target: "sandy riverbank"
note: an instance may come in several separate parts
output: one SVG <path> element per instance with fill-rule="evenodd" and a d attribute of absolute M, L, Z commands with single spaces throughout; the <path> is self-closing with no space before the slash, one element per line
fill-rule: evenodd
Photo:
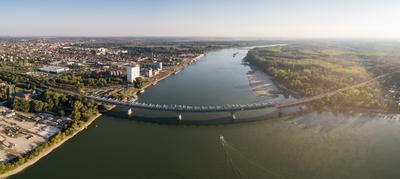
<path fill-rule="evenodd" d="M 269 96 L 271 97 L 276 96 L 276 93 L 278 90 L 274 83 L 273 82 L 270 78 L 270 77 L 260 70 L 256 69 L 252 69 L 252 70 L 248 72 L 247 76 L 249 83 L 249 84 L 252 89 L 253 93 L 257 96 Z"/>
<path fill-rule="evenodd" d="M 0 175 L 0 178 L 6 178 L 10 176 L 14 175 L 22 171 L 28 167 L 34 164 L 42 158 L 44 157 L 63 144 L 70 139 L 75 136 L 83 130 L 85 129 L 91 124 L 99 117 L 103 114 L 100 113 L 93 117 L 87 122 L 77 131 L 75 132 L 71 135 L 64 138 L 63 140 L 56 144 L 46 149 L 47 150 L 43 152 L 39 155 L 33 159 L 28 161 L 22 165 L 13 170 L 7 172 Z"/>

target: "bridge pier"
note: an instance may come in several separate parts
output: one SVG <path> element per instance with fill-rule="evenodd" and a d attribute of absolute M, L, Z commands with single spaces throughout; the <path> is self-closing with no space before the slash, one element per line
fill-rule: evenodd
<path fill-rule="evenodd" d="M 231 116 L 233 120 L 236 120 L 236 116 L 234 112 L 231 112 Z"/>
<path fill-rule="evenodd" d="M 133 112 L 132 108 L 129 108 L 128 112 L 126 113 L 130 116 L 132 116 Z"/>
<path fill-rule="evenodd" d="M 283 115 L 283 114 L 280 108 L 278 108 L 278 116 L 280 119 Z"/>

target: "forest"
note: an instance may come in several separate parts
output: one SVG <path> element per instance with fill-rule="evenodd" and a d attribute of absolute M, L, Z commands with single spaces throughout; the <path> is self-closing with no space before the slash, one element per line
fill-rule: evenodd
<path fill-rule="evenodd" d="M 255 48 L 250 51 L 244 60 L 257 67 L 272 76 L 278 86 L 285 94 L 300 98 L 313 96 L 360 83 L 382 74 L 390 73 L 388 77 L 359 88 L 352 88 L 336 95 L 317 102 L 317 107 L 322 103 L 332 108 L 342 108 L 355 107 L 384 110 L 399 110 L 398 100 L 399 96 L 397 93 L 398 89 L 397 79 L 400 77 L 398 71 L 400 66 L 397 60 L 400 56 L 399 52 L 400 44 L 392 44 L 388 43 L 378 44 L 360 44 L 348 42 L 334 42 L 330 43 L 326 42 L 302 42 L 289 45 L 263 48 Z"/>

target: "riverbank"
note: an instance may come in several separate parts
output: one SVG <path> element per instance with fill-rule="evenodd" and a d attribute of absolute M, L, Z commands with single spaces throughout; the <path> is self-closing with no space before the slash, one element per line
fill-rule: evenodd
<path fill-rule="evenodd" d="M 261 68 L 257 62 L 255 62 L 253 58 L 246 55 L 246 56 L 243 60 L 243 62 L 251 68 L 253 72 L 250 72 L 250 78 L 248 74 L 249 83 L 255 94 L 258 96 L 262 95 L 267 93 L 263 91 L 263 88 L 259 89 L 259 85 L 262 85 L 262 83 L 258 83 L 259 81 L 263 81 L 267 78 L 269 78 L 265 81 L 273 85 L 273 89 L 268 91 L 270 92 L 268 93 L 278 95 L 276 94 L 283 94 L 284 96 L 288 96 L 296 98 L 300 98 L 303 96 L 297 95 L 299 94 L 295 91 L 287 88 L 275 78 L 265 69 Z M 267 77 L 261 77 L 263 76 L 267 76 Z"/>
<path fill-rule="evenodd" d="M 34 158 L 28 161 L 14 169 L 6 172 L 0 175 L 0 178 L 6 178 L 10 176 L 14 175 L 22 171 L 28 167 L 34 164 L 40 160 L 42 158 L 51 153 L 51 152 L 59 147 L 70 139 L 72 138 L 85 129 L 89 126 L 98 118 L 103 114 L 99 113 L 98 114 L 89 119 L 88 121 L 81 126 L 79 130 L 76 131 L 72 134 L 64 138 L 59 142 L 56 144 L 49 147 L 44 151 L 40 154 Z"/>
<path fill-rule="evenodd" d="M 249 86 L 250 86 L 253 92 L 256 96 L 260 96 L 275 97 L 279 91 L 278 92 L 278 88 L 275 85 L 271 79 L 267 74 L 260 70 L 252 67 L 252 70 L 248 72 L 247 77 L 249 82 Z"/>

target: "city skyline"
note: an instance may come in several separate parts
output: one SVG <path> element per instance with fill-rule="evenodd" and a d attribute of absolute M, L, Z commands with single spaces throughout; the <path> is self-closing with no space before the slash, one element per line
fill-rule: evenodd
<path fill-rule="evenodd" d="M 144 1 L 140 0 L 132 1 L 121 0 L 113 1 L 97 1 L 89 0 L 81 2 L 75 0 L 69 1 L 53 1 L 43 0 L 32 2 L 24 0 L 18 2 L 10 1 L 0 2 L 0 17 L 2 24 L 0 31 L 0 36 L 144 36 L 177 37 L 245 37 L 290 38 L 400 38 L 400 26 L 396 21 L 400 16 L 400 12 L 396 12 L 400 7 L 400 3 L 393 0 L 387 0 L 376 2 L 370 0 L 364 1 L 358 0 L 327 2 L 322 2 L 313 0 L 277 1 L 252 0 L 245 3 L 238 1 L 185 1 L 181 0 L 163 1 Z"/>

